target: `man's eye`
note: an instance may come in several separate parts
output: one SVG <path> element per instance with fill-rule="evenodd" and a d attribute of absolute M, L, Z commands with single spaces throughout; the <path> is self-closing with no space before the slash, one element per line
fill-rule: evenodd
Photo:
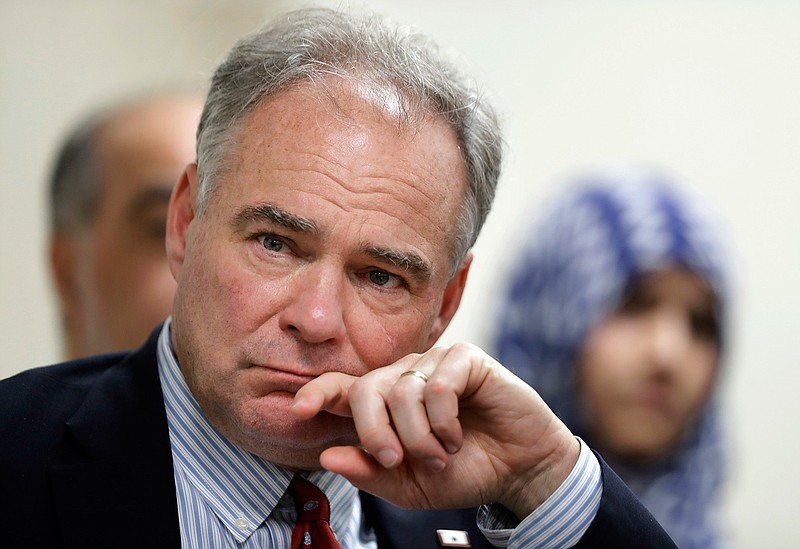
<path fill-rule="evenodd" d="M 284 241 L 271 235 L 262 235 L 258 237 L 259 241 L 264 248 L 270 251 L 276 252 L 280 252 L 285 246 Z"/>
<path fill-rule="evenodd" d="M 397 276 L 382 270 L 373 270 L 368 273 L 368 277 L 371 283 L 384 288 L 397 288 L 402 284 L 402 280 Z"/>
<path fill-rule="evenodd" d="M 392 276 L 383 271 L 371 271 L 369 274 L 370 281 L 377 285 L 382 286 L 388 284 Z"/>

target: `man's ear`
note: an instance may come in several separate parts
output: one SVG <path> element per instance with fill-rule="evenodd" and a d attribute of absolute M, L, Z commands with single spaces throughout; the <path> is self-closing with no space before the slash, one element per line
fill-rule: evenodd
<path fill-rule="evenodd" d="M 448 283 L 445 289 L 440 307 L 439 313 L 432 327 L 431 332 L 425 346 L 425 350 L 431 349 L 449 324 L 456 312 L 460 304 L 473 257 L 471 250 L 465 257 L 458 271 L 451 279 Z"/>
<path fill-rule="evenodd" d="M 173 189 L 170 199 L 167 216 L 166 237 L 166 250 L 169 266 L 173 276 L 177 281 L 185 258 L 189 227 L 196 214 L 195 209 L 195 199 L 197 195 L 197 165 L 193 163 L 186 167 L 178 182 Z"/>

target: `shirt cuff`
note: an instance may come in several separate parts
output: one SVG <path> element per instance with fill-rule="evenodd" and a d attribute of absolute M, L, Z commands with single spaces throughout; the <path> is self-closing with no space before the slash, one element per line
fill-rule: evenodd
<path fill-rule="evenodd" d="M 597 513 L 602 495 L 602 476 L 600 466 L 596 457 L 582 439 L 576 437 L 581 447 L 578 459 L 572 471 L 555 492 L 528 516 L 520 522 L 513 513 L 500 504 L 482 505 L 478 513 L 478 525 L 484 535 L 493 546 L 512 549 L 533 547 L 546 549 L 567 548 L 575 546 L 589 527 Z"/>

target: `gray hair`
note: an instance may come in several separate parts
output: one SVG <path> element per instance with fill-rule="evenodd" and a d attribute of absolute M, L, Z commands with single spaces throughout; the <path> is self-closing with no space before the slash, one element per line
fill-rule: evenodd
<path fill-rule="evenodd" d="M 197 145 L 199 188 L 197 203 L 198 214 L 202 213 L 214 188 L 214 181 L 224 169 L 225 156 L 234 141 L 237 124 L 263 99 L 302 81 L 318 82 L 332 75 L 376 84 L 396 95 L 406 117 L 427 113 L 442 116 L 454 130 L 464 159 L 468 180 L 464 203 L 459 217 L 453 252 L 453 273 L 474 244 L 490 210 L 499 177 L 503 145 L 496 115 L 472 82 L 459 72 L 453 63 L 444 58 L 431 40 L 408 27 L 393 25 L 374 15 L 353 16 L 329 9 L 302 9 L 291 12 L 236 44 L 214 74 L 198 130 Z"/>

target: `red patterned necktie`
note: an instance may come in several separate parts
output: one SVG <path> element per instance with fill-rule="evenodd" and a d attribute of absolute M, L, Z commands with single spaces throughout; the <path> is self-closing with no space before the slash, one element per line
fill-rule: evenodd
<path fill-rule="evenodd" d="M 289 492 L 293 497 L 297 511 L 297 520 L 292 535 L 291 549 L 341 549 L 341 545 L 337 542 L 329 524 L 329 503 L 324 493 L 312 483 L 296 474 L 290 483 Z"/>

